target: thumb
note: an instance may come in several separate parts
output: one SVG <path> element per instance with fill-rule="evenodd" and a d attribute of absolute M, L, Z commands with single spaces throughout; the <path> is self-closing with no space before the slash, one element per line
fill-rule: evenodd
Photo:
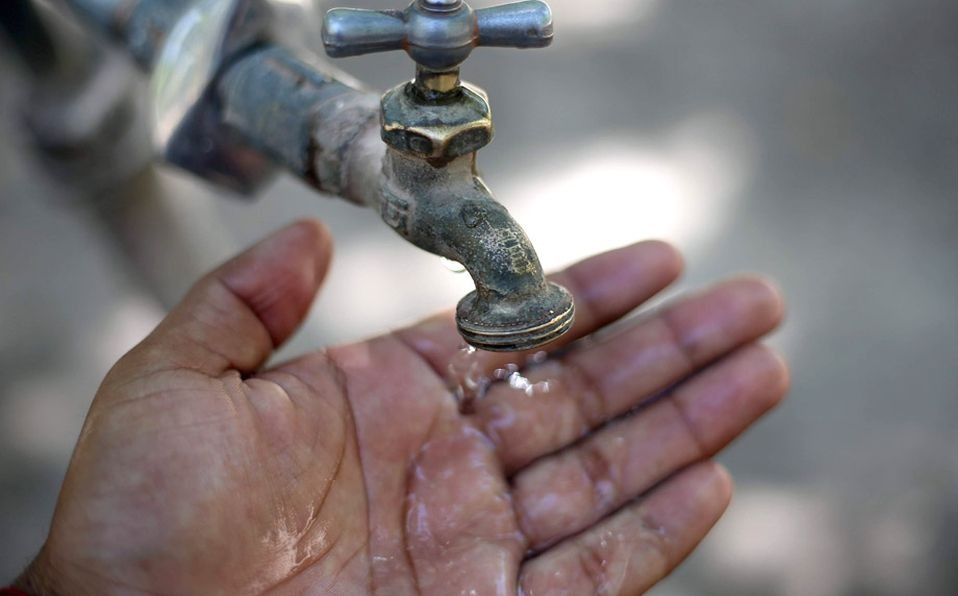
<path fill-rule="evenodd" d="M 279 230 L 202 278 L 147 338 L 123 359 L 138 376 L 160 370 L 191 369 L 214 377 L 232 368 L 246 374 L 256 370 L 302 323 L 327 272 L 332 250 L 331 236 L 323 224 L 315 220 L 304 220 Z"/>

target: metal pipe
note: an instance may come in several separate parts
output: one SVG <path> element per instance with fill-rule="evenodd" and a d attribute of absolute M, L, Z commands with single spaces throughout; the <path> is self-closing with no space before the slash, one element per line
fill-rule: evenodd
<path fill-rule="evenodd" d="M 251 146 L 319 190 L 338 195 L 358 204 L 375 207 L 378 203 L 382 156 L 386 147 L 379 138 L 379 95 L 355 89 L 281 46 L 267 46 L 252 49 L 226 69 L 217 85 L 217 95 L 222 105 L 222 124 L 234 129 Z"/>

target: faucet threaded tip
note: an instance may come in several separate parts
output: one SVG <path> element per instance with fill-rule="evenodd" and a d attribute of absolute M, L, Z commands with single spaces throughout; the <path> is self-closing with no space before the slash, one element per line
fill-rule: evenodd
<path fill-rule="evenodd" d="M 570 293 L 559 285 L 549 282 L 544 293 L 524 297 L 518 300 L 513 299 L 483 300 L 475 290 L 460 301 L 457 310 L 457 325 L 460 335 L 473 347 L 487 351 L 506 352 L 529 350 L 542 346 L 558 338 L 570 329 L 574 321 L 574 304 Z"/>

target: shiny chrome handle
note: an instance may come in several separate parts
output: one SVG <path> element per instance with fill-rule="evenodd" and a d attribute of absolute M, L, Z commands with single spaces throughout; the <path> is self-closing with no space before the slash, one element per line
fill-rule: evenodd
<path fill-rule="evenodd" d="M 332 57 L 352 56 L 376 52 L 404 49 L 420 67 L 437 71 L 456 69 L 467 59 L 473 48 L 481 46 L 528 48 L 549 46 L 553 37 L 553 24 L 550 7 L 542 0 L 527 0 L 474 11 L 464 0 L 415 0 L 404 10 L 379 11 L 341 8 L 332 9 L 324 16 L 323 39 L 326 51 Z"/>

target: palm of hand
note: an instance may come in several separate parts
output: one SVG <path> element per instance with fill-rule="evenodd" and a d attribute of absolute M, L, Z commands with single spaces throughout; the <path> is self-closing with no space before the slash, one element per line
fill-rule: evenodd
<path fill-rule="evenodd" d="M 101 387 L 74 455 L 48 541 L 40 558 L 52 585 L 151 593 L 331 593 L 514 594 L 520 586 L 527 593 L 634 593 L 661 579 L 687 554 L 721 514 L 728 500 L 729 480 L 714 464 L 702 463 L 781 398 L 787 379 L 780 361 L 765 348 L 749 344 L 775 326 L 780 316 L 778 297 L 754 279 L 727 283 L 584 347 L 562 350 L 527 374 L 552 382 L 549 394 L 530 397 L 503 384 L 493 387 L 471 415 L 461 415 L 443 376 L 459 342 L 448 315 L 367 342 L 313 353 L 287 364 L 252 374 L 300 322 L 325 271 L 328 249 L 321 227 L 302 223 L 276 235 L 204 280 L 149 338 L 117 364 Z M 569 270 L 561 280 L 577 292 L 579 319 L 569 339 L 584 336 L 613 321 L 672 280 L 679 267 L 673 252 L 659 244 L 648 243 L 598 257 Z M 628 416 L 630 409 L 691 376 L 666 395 Z M 488 353 L 478 362 L 488 372 L 504 362 Z"/>

